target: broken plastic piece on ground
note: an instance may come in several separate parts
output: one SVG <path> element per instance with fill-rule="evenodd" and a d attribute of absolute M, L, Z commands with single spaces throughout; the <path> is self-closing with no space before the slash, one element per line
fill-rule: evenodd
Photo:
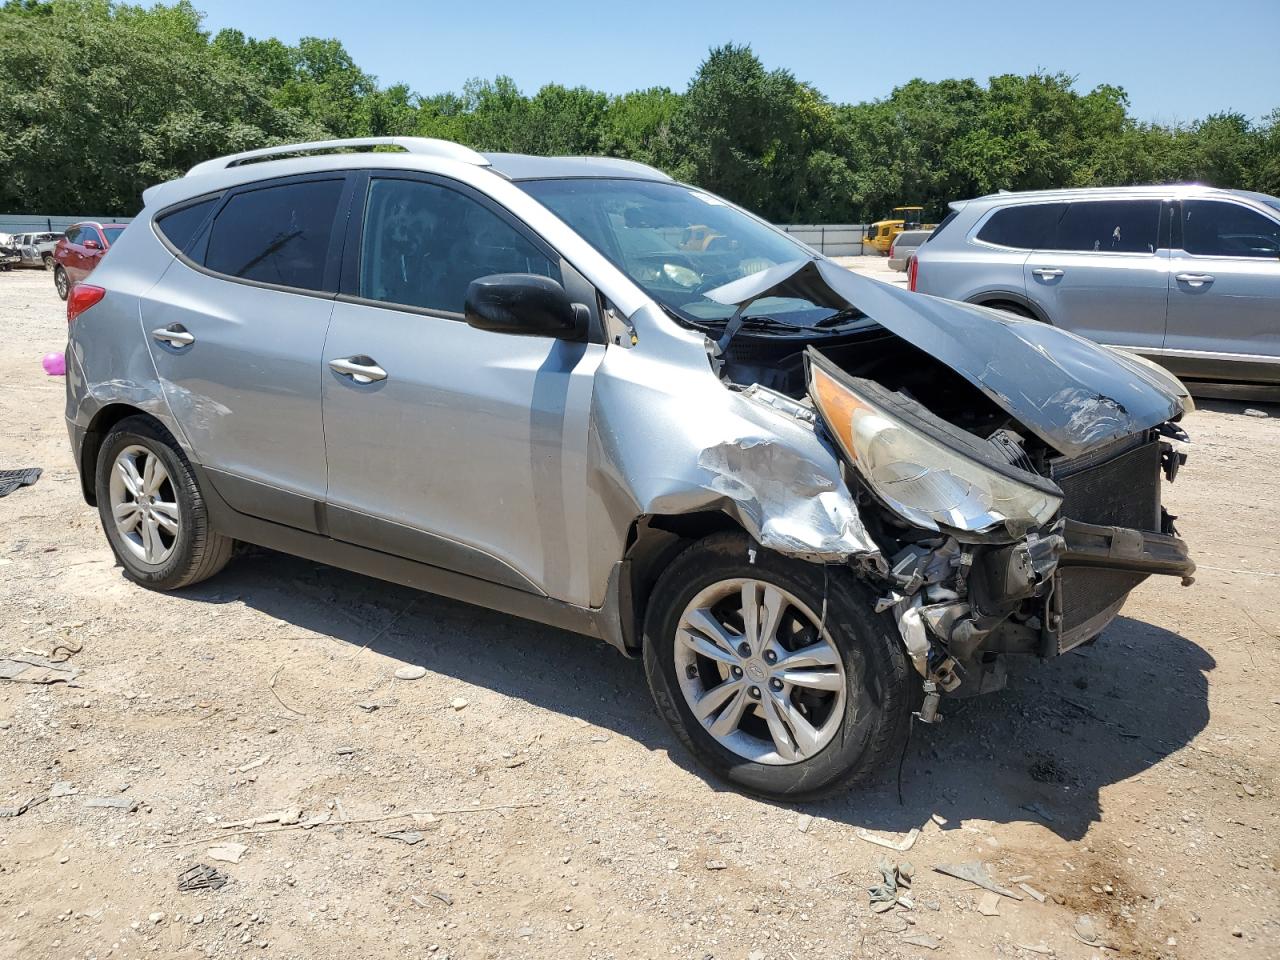
<path fill-rule="evenodd" d="M 35 467 L 12 470 L 0 470 L 0 497 L 6 496 L 21 487 L 34 484 L 42 474 L 42 468 Z"/>
<path fill-rule="evenodd" d="M 46 796 L 42 797 L 37 797 L 14 806 L 0 807 L 0 818 L 14 818 L 22 815 L 34 807 L 46 801 L 49 797 Z"/>
<path fill-rule="evenodd" d="M 394 831 L 380 835 L 386 839 L 391 839 L 400 841 L 410 845 L 416 844 L 420 842 L 424 839 L 424 835 L 420 832 L 416 831 Z"/>
<path fill-rule="evenodd" d="M 207 855 L 211 859 L 233 863 L 239 863 L 248 846 L 231 841 L 226 841 L 208 848 Z"/>
<path fill-rule="evenodd" d="M 78 668 L 64 663 L 29 654 L 20 654 L 0 659 L 0 680 L 12 680 L 18 682 L 41 684 L 49 684 L 62 682 L 72 685 L 80 673 Z"/>
<path fill-rule="evenodd" d="M 84 802 L 84 807 L 89 808 L 120 809 L 130 812 L 136 811 L 140 802 L 134 798 L 110 796 L 112 797 L 89 797 Z"/>
<path fill-rule="evenodd" d="M 1015 900 L 1023 900 L 1022 896 L 1014 891 L 999 885 L 991 878 L 984 864 L 980 860 L 957 864 L 940 864 L 933 867 L 935 871 L 963 881 L 969 882 L 990 891 Z"/>
<path fill-rule="evenodd" d="M 861 840 L 898 852 L 905 852 L 911 849 L 920 833 L 919 828 L 912 828 L 903 839 L 896 841 L 889 840 L 873 835 L 863 828 L 859 827 L 854 831 Z"/>
<path fill-rule="evenodd" d="M 227 883 L 228 877 L 211 866 L 197 864 L 179 873 L 178 878 L 178 890 L 183 891 L 192 891 L 204 889 L 219 889 Z"/>
<path fill-rule="evenodd" d="M 937 950 L 940 946 L 940 941 L 936 938 L 926 934 L 915 934 L 915 935 L 904 937 L 902 943 L 917 946 L 931 950 Z"/>

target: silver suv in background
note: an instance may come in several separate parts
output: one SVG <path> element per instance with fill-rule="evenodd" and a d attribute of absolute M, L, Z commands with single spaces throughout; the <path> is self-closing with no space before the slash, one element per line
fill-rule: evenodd
<path fill-rule="evenodd" d="M 127 578 L 152 589 L 177 590 L 216 574 L 246 541 L 599 637 L 642 659 L 656 704 L 679 738 L 714 772 L 756 793 L 808 797 L 868 775 L 900 752 L 913 713 L 934 720 L 940 698 L 997 689 L 1004 655 L 1054 656 L 1096 637 L 1149 574 L 1188 578 L 1194 567 L 1160 500 L 1184 459 L 1186 399 L 1167 372 L 1042 324 L 922 296 L 847 271 L 725 200 L 631 161 L 485 154 L 434 139 L 374 139 L 276 147 L 206 162 L 144 193 L 145 208 L 68 298 L 67 423 L 83 489 Z"/>
<path fill-rule="evenodd" d="M 922 293 L 994 307 L 1042 321 L 1155 360 L 1182 378 L 1194 393 L 1207 396 L 1243 395 L 1280 400 L 1280 199 L 1268 195 L 1192 185 L 1000 193 L 951 204 L 952 212 L 918 251 L 910 279 L 911 288 Z"/>
<path fill-rule="evenodd" d="M 906 272 L 920 245 L 924 243 L 932 233 L 932 229 L 928 230 L 906 230 L 898 234 L 890 245 L 887 264 L 890 270 L 900 272 Z"/>

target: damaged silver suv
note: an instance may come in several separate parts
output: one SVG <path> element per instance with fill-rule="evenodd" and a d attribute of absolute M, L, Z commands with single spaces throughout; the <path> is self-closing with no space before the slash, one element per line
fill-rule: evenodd
<path fill-rule="evenodd" d="M 1150 573 L 1189 580 L 1194 567 L 1161 504 L 1161 478 L 1174 479 L 1188 443 L 1177 423 L 1191 403 L 1171 374 L 1047 325 L 900 290 L 846 271 L 727 201 L 627 160 L 486 155 L 444 141 L 372 139 L 282 146 L 209 161 L 144 194 L 145 208 L 68 302 L 67 421 L 84 491 L 127 578 L 157 590 L 180 589 L 219 572 L 239 542 L 258 544 L 599 637 L 643 660 L 656 704 L 683 743 L 716 774 L 760 795 L 806 798 L 867 776 L 901 747 L 912 713 L 934 720 L 941 698 L 998 688 L 1005 654 L 1051 657 L 1097 636 Z"/>

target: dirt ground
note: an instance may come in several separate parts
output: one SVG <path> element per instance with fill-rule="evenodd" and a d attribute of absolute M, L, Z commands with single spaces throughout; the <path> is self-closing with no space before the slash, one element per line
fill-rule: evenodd
<path fill-rule="evenodd" d="M 1201 567 L 1193 588 L 1156 578 L 1137 588 L 1123 615 L 1097 644 L 1047 664 L 1021 664 L 1003 693 L 947 706 L 942 724 L 915 728 L 902 770 L 903 805 L 892 781 L 802 808 L 766 803 L 728 791 L 695 768 L 652 709 L 640 667 L 597 642 L 263 550 L 241 557 L 218 578 L 175 595 L 152 594 L 123 580 L 92 510 L 82 502 L 63 423 L 63 382 L 42 372 L 40 356 L 64 348 L 65 318 L 48 273 L 0 273 L 0 468 L 43 467 L 41 480 L 0 500 L 0 655 L 79 646 L 67 662 L 81 671 L 74 686 L 0 682 L 0 808 L 61 794 L 0 823 L 0 958 L 265 956 L 284 958 L 865 958 L 1280 957 L 1278 757 L 1280 699 L 1271 659 L 1279 653 L 1280 407 L 1247 417 L 1243 405 L 1208 401 L 1188 421 L 1195 452 L 1166 498 Z M 913 908 L 873 914 L 867 893 L 882 857 L 914 864 Z M 999 898 L 997 916 L 978 912 L 983 890 L 931 868 L 978 859 L 1023 899 Z M 178 891 L 178 873 L 198 863 L 218 867 L 230 880 L 220 890 Z M 892 839 L 920 829 L 911 851 L 899 855 L 861 840 L 858 827 Z M 1091 917 L 1103 949 L 1072 937 L 1079 916 Z M 231 840 L 246 846 L 238 863 L 212 859 L 211 848 Z M 427 669 L 418 681 L 392 678 L 404 664 Z M 230 824 L 281 814 L 285 821 L 231 829 Z M 1045 901 L 1017 889 L 1020 875 Z"/>

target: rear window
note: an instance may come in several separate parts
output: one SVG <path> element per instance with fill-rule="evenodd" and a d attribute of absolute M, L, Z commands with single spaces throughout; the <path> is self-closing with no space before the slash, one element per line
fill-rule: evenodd
<path fill-rule="evenodd" d="M 1072 202 L 1061 220 L 1052 249 L 1066 251 L 1133 253 L 1154 253 L 1156 248 L 1162 201 L 1156 199 L 1146 200 L 1101 201 Z"/>
<path fill-rule="evenodd" d="M 911 231 L 900 234 L 896 239 L 895 244 L 897 248 L 913 247 L 918 246 L 924 242 L 929 236 L 928 232 L 916 231 Z"/>
<path fill-rule="evenodd" d="M 1051 248 L 1056 227 L 1068 205 L 1064 203 L 1046 203 L 1042 204 L 1025 204 L 999 209 L 988 219 L 977 235 L 977 240 L 1000 246 L 1023 249 Z M 941 231 L 944 222 L 935 233 Z"/>
<path fill-rule="evenodd" d="M 197 231 L 211 212 L 218 198 L 210 198 L 161 215 L 155 222 L 157 227 L 162 234 L 177 250 L 186 252 Z"/>
<path fill-rule="evenodd" d="M 326 259 L 337 208 L 344 184 L 342 179 L 290 183 L 257 189 L 233 196 L 219 212 L 212 225 L 205 262 L 209 269 L 238 278 L 306 290 L 323 289 Z"/>

